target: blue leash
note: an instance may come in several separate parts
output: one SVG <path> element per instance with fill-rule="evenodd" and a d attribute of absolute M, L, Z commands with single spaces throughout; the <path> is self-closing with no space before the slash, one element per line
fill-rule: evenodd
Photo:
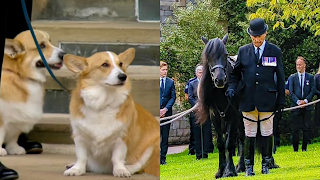
<path fill-rule="evenodd" d="M 60 85 L 63 89 L 68 91 L 68 89 L 63 86 L 58 80 L 53 73 L 48 64 L 42 52 L 35 35 L 31 24 L 30 21 L 27 11 L 26 4 L 25 5 L 25 0 L 21 0 L 21 3 L 25 18 L 28 25 L 30 31 L 32 35 L 34 40 L 39 53 L 42 59 L 44 64 L 52 78 Z"/>

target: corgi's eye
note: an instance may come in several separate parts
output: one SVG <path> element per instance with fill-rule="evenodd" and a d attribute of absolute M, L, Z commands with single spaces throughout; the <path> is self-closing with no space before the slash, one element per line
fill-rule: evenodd
<path fill-rule="evenodd" d="M 122 67 L 123 63 L 122 62 L 118 65 L 121 67 Z"/>
<path fill-rule="evenodd" d="M 103 62 L 102 67 L 109 67 L 109 64 L 105 63 L 104 64 Z"/>
<path fill-rule="evenodd" d="M 47 46 L 43 43 L 42 43 L 39 45 L 41 49 L 43 49 Z"/>

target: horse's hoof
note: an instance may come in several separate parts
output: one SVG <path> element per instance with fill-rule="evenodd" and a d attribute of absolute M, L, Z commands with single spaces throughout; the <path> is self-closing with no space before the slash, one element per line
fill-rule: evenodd
<path fill-rule="evenodd" d="M 229 167 L 225 168 L 225 170 L 222 177 L 232 177 L 237 176 L 237 173 L 234 167 L 234 165 L 232 169 L 232 167 Z"/>
<path fill-rule="evenodd" d="M 216 180 L 217 179 L 223 177 L 223 170 L 222 172 L 220 168 L 216 174 L 215 175 Z"/>

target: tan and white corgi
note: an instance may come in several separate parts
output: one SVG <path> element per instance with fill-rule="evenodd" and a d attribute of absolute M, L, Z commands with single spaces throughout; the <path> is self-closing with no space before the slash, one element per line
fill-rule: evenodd
<path fill-rule="evenodd" d="M 79 79 L 76 87 L 72 93 L 70 105 L 71 121 L 77 159 L 76 163 L 69 169 L 64 172 L 64 175 L 71 176 L 76 176 L 84 174 L 87 171 L 91 172 L 112 174 L 117 177 L 129 177 L 133 174 L 139 172 L 143 172 L 160 177 L 160 127 L 159 122 L 154 118 L 152 114 L 136 103 L 130 95 L 131 87 L 129 79 L 125 73 L 127 68 L 134 58 L 136 49 L 130 48 L 119 55 L 112 52 L 99 52 L 94 54 L 90 57 L 86 58 L 68 54 L 64 55 L 64 63 L 67 68 L 79 75 Z"/>
<path fill-rule="evenodd" d="M 5 149 L 0 146 L 0 155 L 15 154 L 24 154 L 26 153 L 25 149 L 17 144 L 18 137 L 22 132 L 27 133 L 32 130 L 34 126 L 41 118 L 43 113 L 44 95 L 44 87 L 43 85 L 46 80 L 44 65 L 39 54 L 31 34 L 30 31 L 24 31 L 19 34 L 13 39 L 6 39 L 5 44 L 5 53 L 3 61 L 0 95 L 0 145 L 5 144 Z M 35 30 L 35 34 L 44 55 L 48 63 L 52 69 L 59 69 L 62 67 L 62 63 L 64 52 L 51 44 L 49 35 L 45 32 L 39 30 Z"/>

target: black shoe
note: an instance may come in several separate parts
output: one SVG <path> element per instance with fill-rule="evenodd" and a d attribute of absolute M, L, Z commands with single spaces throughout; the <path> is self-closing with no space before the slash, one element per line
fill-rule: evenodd
<path fill-rule="evenodd" d="M 8 168 L 5 166 L 0 162 L 0 180 L 11 180 L 18 179 L 19 177 L 18 173 L 17 172 L 13 170 Z"/>
<path fill-rule="evenodd" d="M 193 150 L 189 150 L 188 156 L 189 155 L 195 155 L 195 151 Z"/>
<path fill-rule="evenodd" d="M 23 147 L 26 151 L 27 154 L 39 154 L 43 152 L 43 150 L 42 145 L 38 142 L 29 141 L 25 134 L 21 134 L 18 140 L 18 142 L 19 146 Z"/>
<path fill-rule="evenodd" d="M 162 161 L 161 160 L 160 165 L 167 165 L 166 161 Z"/>
<path fill-rule="evenodd" d="M 273 156 L 272 156 L 270 161 L 269 164 L 269 169 L 273 169 L 280 168 L 280 166 L 275 163 L 274 160 Z"/>
<path fill-rule="evenodd" d="M 204 154 L 203 156 L 201 155 L 196 157 L 196 160 L 199 160 L 203 158 L 204 159 L 208 159 L 208 154 Z"/>

